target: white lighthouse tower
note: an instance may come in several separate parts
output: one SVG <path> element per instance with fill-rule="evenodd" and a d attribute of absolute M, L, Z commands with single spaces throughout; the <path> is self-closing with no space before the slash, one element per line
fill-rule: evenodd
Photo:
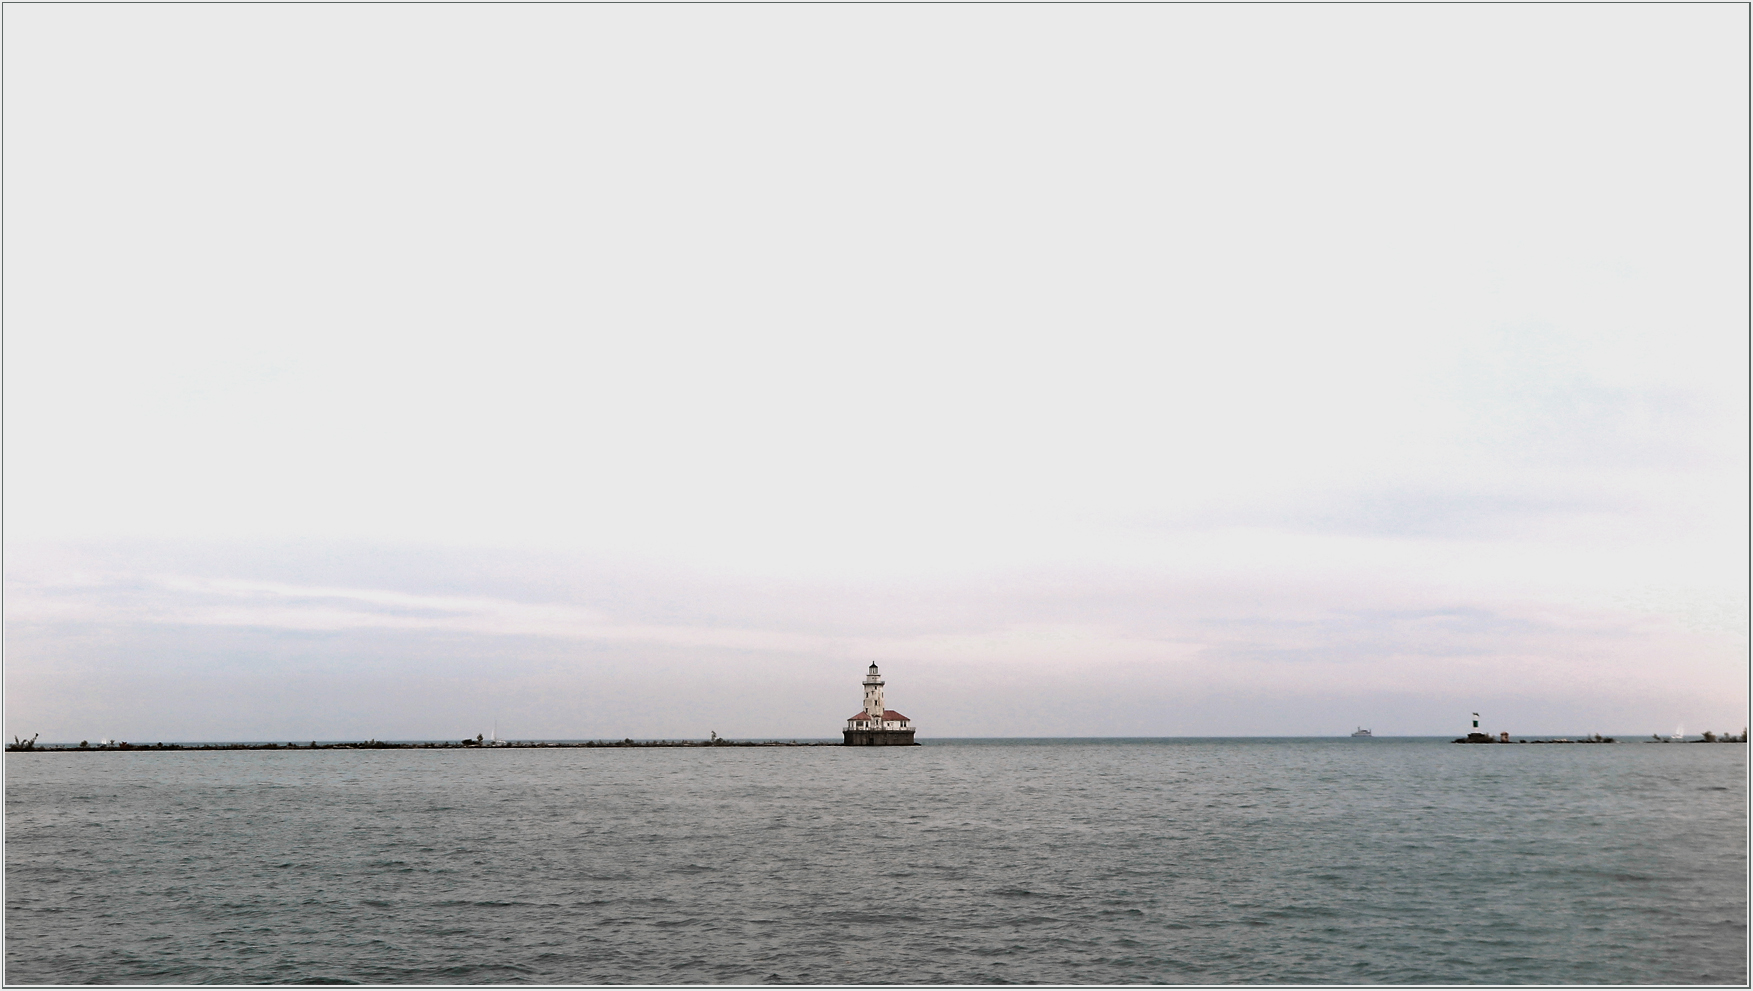
<path fill-rule="evenodd" d="M 916 728 L 904 714 L 886 708 L 884 696 L 884 682 L 877 665 L 872 663 L 864 679 L 864 707 L 860 712 L 848 718 L 844 732 L 844 744 L 849 745 L 916 745 L 914 738 Z"/>
<path fill-rule="evenodd" d="M 880 674 L 877 665 L 873 663 L 864 679 L 864 712 L 874 720 L 881 720 L 885 711 L 884 694 L 885 683 Z"/>

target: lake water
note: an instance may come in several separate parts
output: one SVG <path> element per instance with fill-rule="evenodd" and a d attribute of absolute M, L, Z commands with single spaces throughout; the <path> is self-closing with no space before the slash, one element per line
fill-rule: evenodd
<path fill-rule="evenodd" d="M 5 756 L 6 983 L 364 982 L 371 983 L 1232 983 L 1747 983 L 1747 746 L 1731 745 L 1459 746 L 1436 740 L 931 741 L 913 748 L 493 750 L 16 754 Z"/>

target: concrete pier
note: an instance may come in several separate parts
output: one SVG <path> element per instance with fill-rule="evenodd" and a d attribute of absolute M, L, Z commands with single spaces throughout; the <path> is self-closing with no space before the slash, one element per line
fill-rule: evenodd
<path fill-rule="evenodd" d="M 851 729 L 844 730 L 844 746 L 907 746 L 918 745 L 914 738 L 915 730 L 910 728 L 905 730 Z"/>

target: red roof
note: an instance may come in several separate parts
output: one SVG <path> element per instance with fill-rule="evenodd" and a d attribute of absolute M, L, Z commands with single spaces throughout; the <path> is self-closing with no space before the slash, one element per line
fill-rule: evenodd
<path fill-rule="evenodd" d="M 885 710 L 883 714 L 882 719 L 886 721 L 906 721 L 907 717 L 894 710 Z M 849 721 L 868 721 L 872 718 L 866 712 L 862 711 L 847 719 Z"/>

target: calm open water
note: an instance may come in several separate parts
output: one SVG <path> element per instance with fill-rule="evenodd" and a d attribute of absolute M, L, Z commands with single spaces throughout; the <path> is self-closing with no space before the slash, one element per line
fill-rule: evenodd
<path fill-rule="evenodd" d="M 6 982 L 701 983 L 1276 982 L 1747 983 L 1747 746 L 1731 745 L 1459 746 L 1432 740 L 933 741 L 919 748 L 701 749 L 15 754 L 5 756 Z"/>

